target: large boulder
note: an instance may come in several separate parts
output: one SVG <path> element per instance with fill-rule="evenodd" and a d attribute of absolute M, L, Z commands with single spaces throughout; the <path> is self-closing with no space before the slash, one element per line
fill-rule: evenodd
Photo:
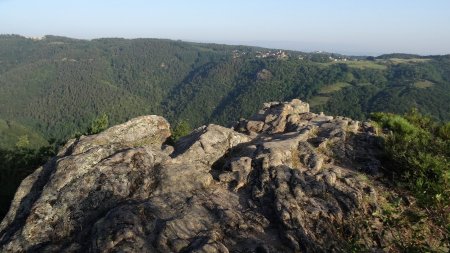
<path fill-rule="evenodd" d="M 350 248 L 348 238 L 358 234 L 357 225 L 362 221 L 376 224 L 371 213 L 377 212 L 383 189 L 366 175 L 366 167 L 374 176 L 378 172 L 377 147 L 373 142 L 374 132 L 367 125 L 347 118 L 326 116 L 309 112 L 309 105 L 297 99 L 290 102 L 265 104 L 263 109 L 249 120 L 242 120 L 233 129 L 214 125 L 200 127 L 182 139 L 172 149 L 163 144 L 170 135 L 170 127 L 166 120 L 157 116 L 144 116 L 111 128 L 97 135 L 85 136 L 68 142 L 58 155 L 23 181 L 17 192 L 9 212 L 0 225 L 0 252 L 253 252 L 341 252 Z M 368 226 L 362 238 L 371 249 L 381 249 L 383 241 L 391 239 L 382 236 L 383 226 Z M 375 242 L 372 238 L 372 234 L 381 235 Z"/>
<path fill-rule="evenodd" d="M 130 120 L 124 124 L 112 127 L 101 133 L 90 136 L 83 136 L 76 140 L 69 141 L 61 150 L 58 155 L 23 181 L 17 192 L 10 209 L 0 226 L 0 240 L 4 251 L 20 252 L 24 250 L 39 249 L 40 245 L 46 244 L 50 239 L 63 247 L 69 237 L 76 235 L 83 238 L 85 233 L 90 233 L 86 229 L 108 211 L 122 202 L 132 200 L 141 201 L 147 199 L 157 184 L 157 175 L 154 168 L 158 161 L 169 155 L 161 151 L 161 145 L 170 135 L 170 126 L 164 118 L 157 116 L 144 116 Z M 58 247 L 52 244 L 52 248 Z"/>

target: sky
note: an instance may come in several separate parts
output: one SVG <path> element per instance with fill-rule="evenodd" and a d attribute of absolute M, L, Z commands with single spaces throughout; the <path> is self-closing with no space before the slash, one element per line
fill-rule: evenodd
<path fill-rule="evenodd" d="M 83 39 L 107 37 L 140 38 L 164 38 L 189 41 L 252 45 L 274 48 L 290 49 L 304 51 L 322 51 L 358 55 L 376 55 L 395 52 L 423 54 L 450 54 L 450 0 L 224 0 L 220 1 L 214 0 L 80 0 L 0 0 L 0 34 L 17 34 L 28 36 L 57 35 Z"/>

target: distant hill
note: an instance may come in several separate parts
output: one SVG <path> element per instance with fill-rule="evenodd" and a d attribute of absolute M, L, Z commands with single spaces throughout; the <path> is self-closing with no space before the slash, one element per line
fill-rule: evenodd
<path fill-rule="evenodd" d="M 386 55 L 371 59 L 324 53 L 308 53 L 275 50 L 253 47 L 193 43 L 178 41 L 154 39 L 135 39 L 131 40 L 116 38 L 88 40 L 79 40 L 54 36 L 39 38 L 27 38 L 16 35 L 0 35 L 0 118 L 22 125 L 45 138 L 65 139 L 88 128 L 91 121 L 100 114 L 107 113 L 112 124 L 123 122 L 137 115 L 150 114 L 163 115 L 173 123 L 183 119 L 195 127 L 207 122 L 226 124 L 250 115 L 265 101 L 299 99 L 311 102 L 312 110 L 364 119 L 372 111 L 384 111 L 402 113 L 414 106 L 440 120 L 450 120 L 450 56 L 436 56 L 422 57 L 411 55 Z"/>
<path fill-rule="evenodd" d="M 414 54 L 396 53 L 392 53 L 390 54 L 384 54 L 377 57 L 375 58 L 380 59 L 386 59 L 395 58 L 408 59 L 423 58 L 423 56 L 418 55 Z"/>

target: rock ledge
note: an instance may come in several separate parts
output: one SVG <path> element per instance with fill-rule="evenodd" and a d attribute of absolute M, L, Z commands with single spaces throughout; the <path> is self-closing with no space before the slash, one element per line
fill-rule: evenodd
<path fill-rule="evenodd" d="M 378 149 L 373 128 L 368 124 L 341 117 L 310 113 L 308 104 L 295 99 L 284 103 L 274 102 L 265 104 L 262 110 L 248 120 L 240 120 L 231 129 L 215 125 L 203 126 L 182 139 L 173 147 L 163 144 L 170 135 L 170 126 L 164 118 L 152 115 L 136 118 L 98 134 L 69 141 L 54 158 L 23 181 L 17 192 L 9 212 L 0 225 L 0 252 L 22 252 L 26 251 L 49 252 L 316 252 L 343 251 L 348 245 L 348 238 L 357 233 L 355 228 L 360 220 L 372 221 L 370 214 L 376 211 L 381 189 L 371 178 L 379 175 Z M 375 250 L 381 246 L 368 238 L 367 244 Z"/>

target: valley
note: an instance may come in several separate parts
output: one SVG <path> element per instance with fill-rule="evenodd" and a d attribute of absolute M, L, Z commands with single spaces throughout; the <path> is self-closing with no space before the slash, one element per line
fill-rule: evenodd
<path fill-rule="evenodd" d="M 138 115 L 159 114 L 165 116 L 172 124 L 184 119 L 193 127 L 210 122 L 228 125 L 242 117 L 247 117 L 266 101 L 298 98 L 310 102 L 313 111 L 366 119 L 371 112 L 381 111 L 403 113 L 415 107 L 438 120 L 450 120 L 450 56 L 385 55 L 377 57 L 346 56 L 328 53 L 309 53 L 242 46 L 233 46 L 152 39 L 137 39 L 131 40 L 115 38 L 108 39 L 80 40 L 54 36 L 46 36 L 39 40 L 13 35 L 1 35 L 0 40 L 0 119 L 4 121 L 14 121 L 32 131 L 29 135 L 49 139 L 64 140 L 86 130 L 93 119 L 104 113 L 108 115 L 111 124 L 118 124 Z M 14 141 L 8 141 L 7 148 L 15 145 Z"/>

